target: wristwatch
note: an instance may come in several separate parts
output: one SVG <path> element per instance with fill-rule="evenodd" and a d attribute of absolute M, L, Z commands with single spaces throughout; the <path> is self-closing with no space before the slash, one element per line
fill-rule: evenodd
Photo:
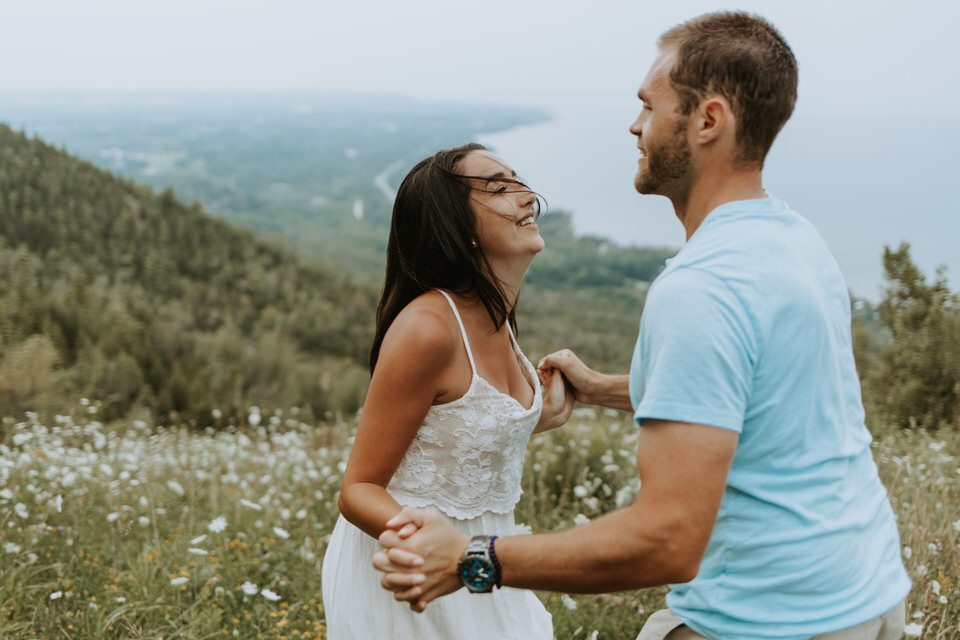
<path fill-rule="evenodd" d="M 501 585 L 501 570 L 495 554 L 493 545 L 497 536 L 478 535 L 472 537 L 463 557 L 457 565 L 457 574 L 460 581 L 471 593 L 490 593 L 495 585 L 498 589 Z"/>

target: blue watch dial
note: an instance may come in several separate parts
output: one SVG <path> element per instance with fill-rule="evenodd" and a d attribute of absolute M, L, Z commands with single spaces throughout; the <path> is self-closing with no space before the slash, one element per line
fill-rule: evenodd
<path fill-rule="evenodd" d="M 491 563 L 483 557 L 467 557 L 461 561 L 458 567 L 458 574 L 461 581 L 470 591 L 477 592 L 484 592 L 492 590 L 495 580 L 495 572 Z"/>

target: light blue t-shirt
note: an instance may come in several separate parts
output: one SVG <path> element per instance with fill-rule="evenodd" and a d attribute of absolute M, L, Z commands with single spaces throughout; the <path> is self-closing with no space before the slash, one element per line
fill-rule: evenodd
<path fill-rule="evenodd" d="M 711 212 L 677 256 L 669 261 L 648 292 L 630 375 L 630 391 L 638 423 L 646 418 L 698 423 L 739 432 L 740 436 L 718 517 L 697 577 L 690 583 L 671 585 L 667 606 L 691 628 L 709 638 L 746 640 L 768 638 L 799 640 L 860 624 L 889 610 L 905 598 L 911 586 L 901 560 L 896 521 L 873 461 L 852 350 L 849 294 L 836 262 L 813 226 L 781 201 L 771 198 L 727 203 Z"/>

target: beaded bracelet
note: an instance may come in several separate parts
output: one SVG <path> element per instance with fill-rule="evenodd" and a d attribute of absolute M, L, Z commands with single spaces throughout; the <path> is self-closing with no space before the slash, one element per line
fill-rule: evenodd
<path fill-rule="evenodd" d="M 495 571 L 495 584 L 497 588 L 502 588 L 502 572 L 501 567 L 496 555 L 494 547 L 494 542 L 498 536 L 494 535 L 489 537 L 489 556 Z"/>

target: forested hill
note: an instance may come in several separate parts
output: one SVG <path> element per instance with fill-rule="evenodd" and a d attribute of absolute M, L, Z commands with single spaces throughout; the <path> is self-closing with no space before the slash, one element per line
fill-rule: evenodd
<path fill-rule="evenodd" d="M 37 406 L 73 405 L 81 395 L 97 399 L 105 419 L 143 409 L 159 420 L 182 411 L 203 423 L 217 423 L 216 413 L 246 412 L 248 406 L 298 407 L 318 413 L 357 406 L 367 376 L 362 366 L 372 331 L 376 293 L 371 285 L 357 285 L 346 277 L 304 261 L 290 251 L 205 214 L 199 206 L 185 206 L 168 190 L 159 195 L 0 124 L 0 341 L 0 411 L 7 415 Z"/>

